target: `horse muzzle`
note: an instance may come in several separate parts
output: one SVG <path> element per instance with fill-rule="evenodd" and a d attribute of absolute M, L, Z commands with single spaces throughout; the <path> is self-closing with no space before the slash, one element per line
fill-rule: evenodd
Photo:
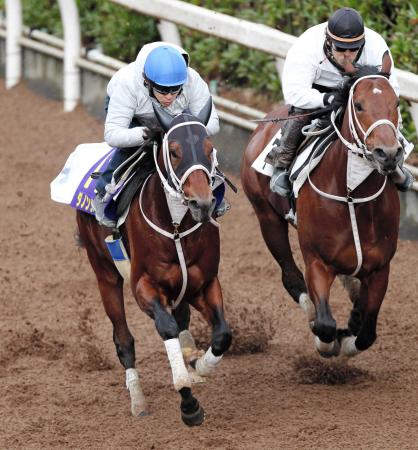
<path fill-rule="evenodd" d="M 197 222 L 208 222 L 210 219 L 215 208 L 216 200 L 213 195 L 212 198 L 208 200 L 206 199 L 192 198 L 188 200 L 188 206 L 191 213 L 193 219 Z"/>
<path fill-rule="evenodd" d="M 393 172 L 402 161 L 403 157 L 403 147 L 400 145 L 395 148 L 391 148 L 377 147 L 372 150 L 373 155 L 377 168 L 378 172 L 383 175 L 387 175 Z"/>

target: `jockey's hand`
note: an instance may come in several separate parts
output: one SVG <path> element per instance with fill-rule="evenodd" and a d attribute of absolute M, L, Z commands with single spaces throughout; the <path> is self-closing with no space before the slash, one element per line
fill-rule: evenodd
<path fill-rule="evenodd" d="M 332 91 L 325 94 L 324 93 L 323 99 L 324 107 L 328 106 L 332 106 L 336 98 L 337 92 L 338 91 Z"/>
<path fill-rule="evenodd" d="M 147 141 L 151 139 L 152 138 L 152 134 L 148 127 L 141 127 L 142 131 L 142 134 L 144 141 Z"/>

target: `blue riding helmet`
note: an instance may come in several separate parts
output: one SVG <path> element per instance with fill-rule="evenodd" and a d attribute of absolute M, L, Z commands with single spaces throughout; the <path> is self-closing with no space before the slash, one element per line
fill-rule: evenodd
<path fill-rule="evenodd" d="M 187 80 L 187 66 L 184 58 L 178 50 L 168 46 L 159 46 L 152 50 L 147 57 L 144 66 L 144 76 L 151 84 L 164 87 L 177 86 L 183 85 Z"/>

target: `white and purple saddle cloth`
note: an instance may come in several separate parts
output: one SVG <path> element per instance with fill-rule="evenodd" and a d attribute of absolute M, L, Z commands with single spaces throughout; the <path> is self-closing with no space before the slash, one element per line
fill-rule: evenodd
<path fill-rule="evenodd" d="M 64 167 L 59 174 L 51 183 L 51 199 L 57 202 L 67 204 L 74 208 L 94 215 L 94 210 L 91 203 L 95 196 L 95 188 L 97 180 L 91 177 L 92 173 L 97 172 L 102 172 L 106 168 L 114 153 L 115 149 L 104 143 L 91 143 L 78 145 L 68 158 Z"/>

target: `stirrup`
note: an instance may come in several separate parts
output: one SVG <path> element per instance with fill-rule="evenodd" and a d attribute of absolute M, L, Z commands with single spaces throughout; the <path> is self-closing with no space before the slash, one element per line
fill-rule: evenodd
<path fill-rule="evenodd" d="M 289 197 L 292 191 L 292 188 L 289 177 L 289 172 L 287 169 L 279 168 L 275 168 L 270 180 L 270 187 L 271 191 L 279 194 L 284 197 Z"/>

